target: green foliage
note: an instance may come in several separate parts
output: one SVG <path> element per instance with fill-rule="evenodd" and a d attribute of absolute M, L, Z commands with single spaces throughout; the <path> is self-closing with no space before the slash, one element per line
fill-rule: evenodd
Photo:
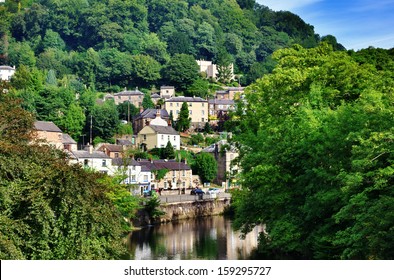
<path fill-rule="evenodd" d="M 211 154 L 203 152 L 202 152 L 198 154 L 197 154 L 195 158 L 194 164 L 192 166 L 193 174 L 195 174 L 199 175 L 202 182 L 212 182 L 212 180 L 216 178 L 217 172 L 217 163 L 215 159 Z"/>
<path fill-rule="evenodd" d="M 243 170 L 242 179 L 243 190 L 234 195 L 236 219 L 235 224 L 246 232 L 261 222 L 266 225 L 267 234 L 261 237 L 260 244 L 266 253 L 276 253 L 279 258 L 324 259 L 389 259 L 393 257 L 391 245 L 393 221 L 391 213 L 393 175 L 392 170 L 393 131 L 391 121 L 393 117 L 393 97 L 390 92 L 394 85 L 394 79 L 384 71 L 377 71 L 369 65 L 360 65 L 345 52 L 334 52 L 329 45 L 323 44 L 316 48 L 307 50 L 299 46 L 273 53 L 278 63 L 272 74 L 266 75 L 248 89 L 246 108 L 239 113 L 238 131 L 243 131 L 234 139 L 239 143 L 241 164 Z"/>
<path fill-rule="evenodd" d="M 0 158 L 0 259 L 117 259 L 123 254 L 125 250 L 122 240 L 121 216 L 107 197 L 107 186 L 97 181 L 101 175 L 94 173 L 87 173 L 79 165 L 70 166 L 59 151 L 53 149 L 48 146 L 39 146 L 28 144 L 29 136 L 33 121 L 29 113 L 21 109 L 16 101 L 3 94 L 0 97 L 0 112 L 1 116 L 0 145 L 2 151 Z"/>
<path fill-rule="evenodd" d="M 153 102 L 149 93 L 145 93 L 144 96 L 142 103 L 142 107 L 146 110 L 147 109 L 153 109 L 155 107 Z"/>
<path fill-rule="evenodd" d="M 183 102 L 178 118 L 176 125 L 177 125 L 177 130 L 183 132 L 190 128 L 191 120 L 189 116 L 188 104 L 185 102 Z"/>
<path fill-rule="evenodd" d="M 119 117 L 118 113 L 116 109 L 116 105 L 112 101 L 108 101 L 100 105 L 96 105 L 93 109 L 91 114 L 93 122 L 92 127 L 93 137 L 100 137 L 105 140 L 109 140 L 116 132 L 120 124 Z M 85 127 L 90 127 L 90 120 L 88 117 L 87 122 Z"/>
<path fill-rule="evenodd" d="M 191 135 L 191 137 L 189 141 L 189 145 L 198 145 L 202 143 L 204 143 L 204 136 L 200 133 L 196 134 Z"/>
<path fill-rule="evenodd" d="M 118 134 L 123 135 L 133 135 L 133 129 L 131 124 L 120 124 L 118 130 Z"/>
<path fill-rule="evenodd" d="M 164 75 L 166 79 L 178 89 L 176 90 L 184 91 L 197 79 L 199 71 L 198 65 L 193 56 L 185 54 L 175 54 L 170 61 L 165 69 Z"/>
<path fill-rule="evenodd" d="M 174 149 L 170 141 L 168 141 L 165 148 L 164 147 L 163 153 L 163 157 L 166 159 L 173 159 L 175 156 Z"/>
<path fill-rule="evenodd" d="M 146 198 L 145 209 L 151 219 L 156 219 L 165 214 L 165 212 L 160 209 L 160 199 L 157 195 L 156 192 L 153 192 L 153 196 L 147 199 Z"/>
<path fill-rule="evenodd" d="M 163 179 L 165 177 L 169 170 L 164 168 L 164 169 L 153 170 L 152 172 L 153 172 L 155 176 L 155 180 L 159 181 Z"/>

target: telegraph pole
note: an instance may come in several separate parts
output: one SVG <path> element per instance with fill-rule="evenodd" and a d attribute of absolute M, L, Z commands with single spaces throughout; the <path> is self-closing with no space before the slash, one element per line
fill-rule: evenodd
<path fill-rule="evenodd" d="M 92 145 L 92 115 L 90 115 L 90 145 Z"/>

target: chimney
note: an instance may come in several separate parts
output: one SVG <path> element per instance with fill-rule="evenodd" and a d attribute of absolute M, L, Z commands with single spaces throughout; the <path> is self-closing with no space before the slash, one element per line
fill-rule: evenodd
<path fill-rule="evenodd" d="M 144 110 L 143 107 L 140 107 L 140 112 L 141 114 Z"/>
<path fill-rule="evenodd" d="M 157 109 L 156 114 L 156 118 L 160 118 L 160 109 Z"/>
<path fill-rule="evenodd" d="M 88 148 L 89 154 L 92 154 L 93 152 L 93 144 L 92 146 L 89 142 L 88 144 Z"/>

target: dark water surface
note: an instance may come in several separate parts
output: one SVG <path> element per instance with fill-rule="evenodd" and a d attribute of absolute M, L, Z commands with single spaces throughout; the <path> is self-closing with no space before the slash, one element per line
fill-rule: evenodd
<path fill-rule="evenodd" d="M 258 234 L 262 229 L 257 227 L 247 235 L 245 239 L 240 239 L 240 233 L 233 230 L 230 219 L 220 216 L 215 216 L 194 220 L 187 220 L 148 227 L 132 232 L 129 236 L 129 242 L 128 247 L 130 255 L 130 259 L 141 260 L 174 260 L 172 259 L 188 260 L 197 259 L 228 260 L 249 259 L 257 245 Z"/>

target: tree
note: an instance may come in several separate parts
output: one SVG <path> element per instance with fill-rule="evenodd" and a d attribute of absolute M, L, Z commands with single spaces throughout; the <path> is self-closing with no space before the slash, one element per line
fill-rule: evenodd
<path fill-rule="evenodd" d="M 173 84 L 178 90 L 183 91 L 185 90 L 198 78 L 199 68 L 197 63 L 193 56 L 185 54 L 175 54 L 170 61 L 165 69 L 163 75 L 169 82 L 169 84 Z"/>
<path fill-rule="evenodd" d="M 147 109 L 153 109 L 155 106 L 153 102 L 149 93 L 145 93 L 144 96 L 142 103 L 142 107 L 146 110 Z"/>
<path fill-rule="evenodd" d="M 199 175 L 202 182 L 210 182 L 214 179 L 216 178 L 217 172 L 217 163 L 215 159 L 211 154 L 203 152 L 197 154 L 195 159 L 194 164 L 192 167 L 193 173 Z"/>
<path fill-rule="evenodd" d="M 256 224 L 265 223 L 267 234 L 261 234 L 260 247 L 267 257 L 275 251 L 277 258 L 327 259 L 392 259 L 391 230 L 394 221 L 391 214 L 393 173 L 391 165 L 393 144 L 393 125 L 387 121 L 393 109 L 393 98 L 386 85 L 394 85 L 394 79 L 384 71 L 378 71 L 370 65 L 360 65 L 345 52 L 336 52 L 326 43 L 316 48 L 305 49 L 297 45 L 290 49 L 279 50 L 272 55 L 278 62 L 274 72 L 261 78 L 247 90 L 245 108 L 238 116 L 240 120 L 237 130 L 242 131 L 234 140 L 239 143 L 242 178 L 244 188 L 233 195 L 236 217 L 234 224 L 246 232 Z"/>
<path fill-rule="evenodd" d="M 93 109 L 92 114 L 91 112 L 93 122 L 92 127 L 93 138 L 100 137 L 106 141 L 111 139 L 114 135 L 118 129 L 119 124 L 120 124 L 118 112 L 117 113 L 115 102 L 108 101 L 101 105 L 96 105 Z M 85 127 L 85 131 L 88 135 L 90 124 L 90 118 L 88 118 Z"/>
<path fill-rule="evenodd" d="M 140 86 L 147 86 L 158 81 L 161 77 L 160 73 L 161 67 L 160 63 L 158 62 L 150 56 L 141 54 L 139 55 L 132 56 L 131 61 L 133 77 L 135 83 Z"/>
<path fill-rule="evenodd" d="M 177 125 L 177 130 L 183 132 L 190 128 L 191 120 L 189 116 L 188 104 L 185 102 L 183 102 L 178 118 L 176 125 Z"/>
<path fill-rule="evenodd" d="M 170 142 L 171 141 L 168 141 L 166 146 L 163 151 L 163 157 L 166 159 L 173 159 L 175 156 L 174 149 Z"/>
<path fill-rule="evenodd" d="M 125 251 L 122 239 L 121 217 L 107 196 L 107 185 L 98 182 L 100 174 L 87 172 L 78 165 L 69 165 L 64 155 L 59 151 L 48 146 L 30 144 L 33 121 L 31 114 L 21 108 L 16 100 L 6 95 L 0 94 L 0 145 L 2 152 L 0 156 L 0 229 L 0 259 L 119 259 Z"/>

